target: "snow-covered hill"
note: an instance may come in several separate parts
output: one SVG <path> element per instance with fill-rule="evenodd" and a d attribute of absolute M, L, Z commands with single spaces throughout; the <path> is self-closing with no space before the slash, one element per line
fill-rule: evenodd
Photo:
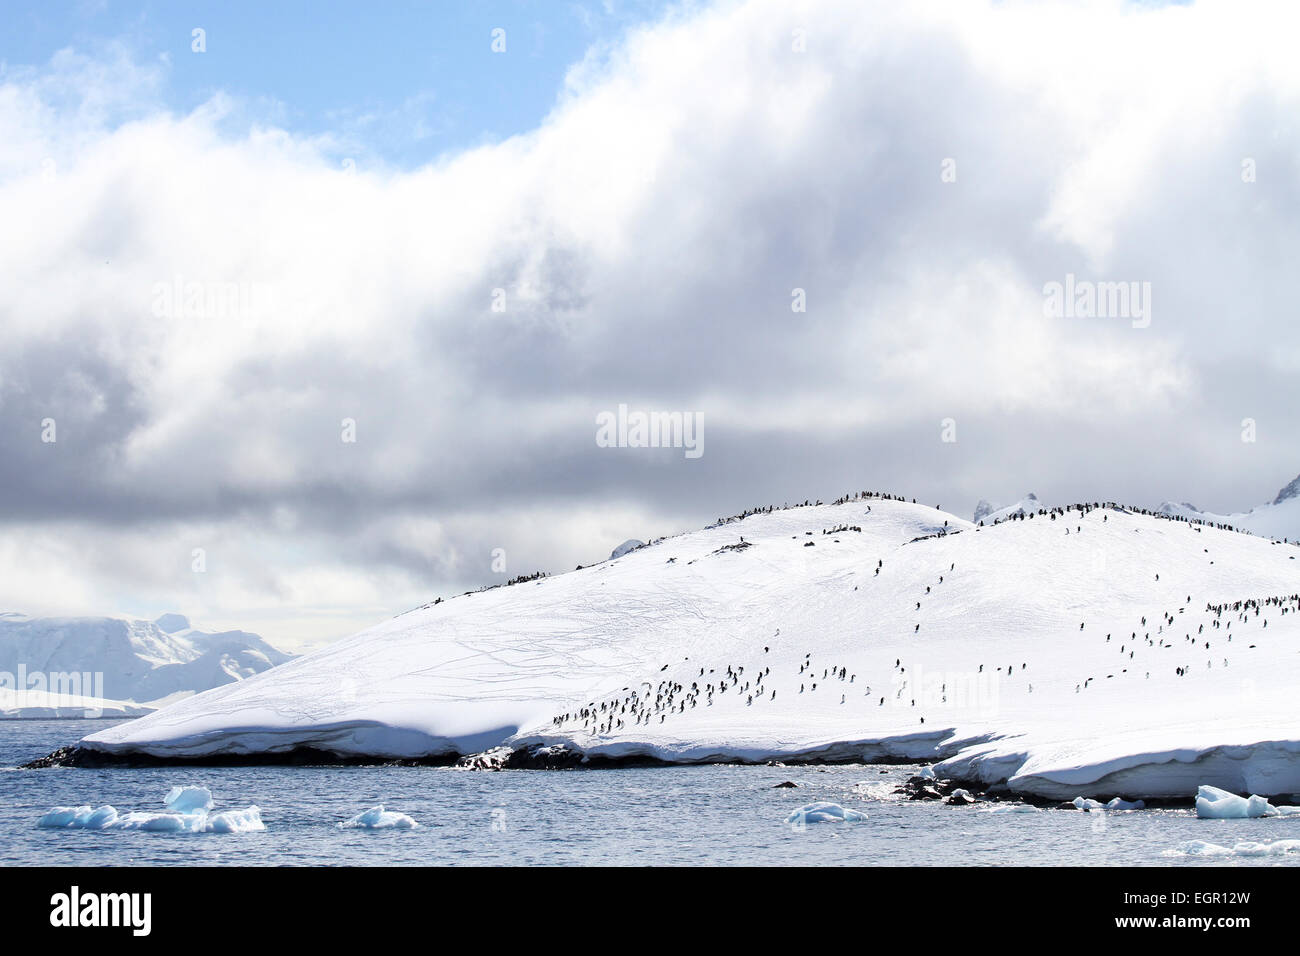
<path fill-rule="evenodd" d="M 1223 515 L 1199 510 L 1193 504 L 1166 502 L 1160 506 L 1161 513 L 1217 524 L 1224 524 L 1261 536 L 1293 542 L 1300 541 L 1300 476 L 1281 489 L 1273 501 L 1256 507 L 1248 512 Z"/>
<path fill-rule="evenodd" d="M 81 716 L 88 711 L 99 711 L 104 716 L 133 716 L 149 712 L 157 704 L 252 676 L 290 659 L 256 635 L 241 631 L 208 633 L 191 628 L 186 617 L 169 613 L 152 622 L 109 618 L 33 618 L 12 612 L 0 614 L 0 717 Z"/>
<path fill-rule="evenodd" d="M 1300 675 L 1300 549 L 1251 536 L 1108 507 L 1029 515 L 982 528 L 924 505 L 874 498 L 760 513 L 657 542 L 583 570 L 455 598 L 420 608 L 270 671 L 216 689 L 86 738 L 85 748 L 171 757 L 282 752 L 309 747 L 345 755 L 413 757 L 559 744 L 597 758 L 648 756 L 670 761 L 902 758 L 940 762 L 940 773 L 1042 796 L 1187 796 L 1200 784 L 1267 795 L 1300 792 L 1300 716 L 1292 703 Z"/>

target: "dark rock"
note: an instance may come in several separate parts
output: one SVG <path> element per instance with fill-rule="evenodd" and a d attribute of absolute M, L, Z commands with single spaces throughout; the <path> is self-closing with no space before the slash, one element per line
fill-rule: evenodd
<path fill-rule="evenodd" d="M 950 795 L 954 790 L 961 789 L 957 781 L 945 780 L 917 775 L 913 775 L 902 785 L 894 790 L 895 794 L 903 795 L 912 800 L 939 800 Z"/>
<path fill-rule="evenodd" d="M 23 769 L 42 769 L 55 767 L 92 768 L 122 767 L 130 768 L 172 767 L 291 766 L 448 766 L 454 764 L 458 754 L 439 754 L 407 759 L 396 759 L 367 756 L 344 756 L 310 747 L 299 747 L 285 752 L 240 754 L 219 753 L 199 756 L 175 756 L 165 757 L 133 752 L 108 752 L 74 745 L 67 746 L 22 765 Z"/>
<path fill-rule="evenodd" d="M 498 747 L 478 754 L 468 755 L 458 761 L 457 766 L 467 769 L 487 770 L 526 769 L 570 769 L 586 764 L 585 754 L 562 745 L 540 746 L 518 749 L 507 747 Z"/>

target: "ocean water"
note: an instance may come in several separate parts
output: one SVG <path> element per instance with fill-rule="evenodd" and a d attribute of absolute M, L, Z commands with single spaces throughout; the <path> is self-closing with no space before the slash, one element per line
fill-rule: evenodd
<path fill-rule="evenodd" d="M 855 765 L 827 767 L 751 767 L 721 766 L 573 771 L 474 772 L 443 768 L 297 767 L 17 770 L 16 766 L 108 725 L 105 721 L 0 721 L 0 865 L 372 865 L 376 864 L 545 865 L 575 864 L 864 865 L 1298 865 L 1300 854 L 1258 857 L 1168 856 L 1164 852 L 1193 840 L 1233 847 L 1237 842 L 1300 839 L 1300 820 L 1200 821 L 1190 809 L 1094 814 L 1060 810 L 1008 814 L 897 799 L 888 792 L 916 768 Z M 165 792 L 175 784 L 202 784 L 212 789 L 217 810 L 257 804 L 267 831 L 224 835 L 38 829 L 35 821 L 53 805 L 111 804 L 119 809 L 161 809 Z M 807 825 L 802 831 L 783 822 L 792 809 L 813 801 L 830 801 L 868 813 L 867 822 Z M 408 831 L 340 830 L 335 824 L 379 803 L 414 817 L 422 826 Z M 774 789 L 786 779 L 800 784 L 799 789 Z"/>

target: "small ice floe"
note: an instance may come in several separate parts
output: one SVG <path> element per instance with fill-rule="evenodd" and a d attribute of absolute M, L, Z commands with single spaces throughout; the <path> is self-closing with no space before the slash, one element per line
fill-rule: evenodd
<path fill-rule="evenodd" d="M 1203 819 L 1239 819 L 1269 817 L 1294 816 L 1300 815 L 1300 807 L 1271 805 L 1266 798 L 1256 795 L 1246 798 L 1212 786 L 1204 785 L 1198 787 L 1196 802 L 1197 817 Z"/>
<path fill-rule="evenodd" d="M 932 780 L 936 779 L 936 774 L 931 766 L 923 766 L 916 775 L 925 780 Z"/>
<path fill-rule="evenodd" d="M 1041 808 L 1027 804 L 1019 803 L 998 803 L 988 807 L 981 808 L 982 812 L 1002 814 L 1009 813 L 1036 813 L 1041 812 Z"/>
<path fill-rule="evenodd" d="M 348 820 L 338 823 L 338 827 L 346 829 L 411 829 L 417 827 L 418 823 L 408 815 L 392 811 L 387 811 L 383 805 L 379 805 L 357 814 Z"/>
<path fill-rule="evenodd" d="M 1250 857 L 1278 856 L 1292 854 L 1300 854 L 1300 840 L 1280 840 L 1269 843 L 1264 843 L 1249 841 L 1240 842 L 1231 847 L 1223 846 L 1199 840 L 1192 840 L 1165 851 L 1161 854 L 1166 857 L 1189 856 L 1227 856 Z"/>
<path fill-rule="evenodd" d="M 1072 802 L 1075 808 L 1082 811 L 1129 811 L 1145 809 L 1145 804 L 1143 800 L 1127 801 L 1117 797 L 1105 803 L 1089 798 L 1078 796 Z"/>
<path fill-rule="evenodd" d="M 858 822 L 865 821 L 868 817 L 866 813 L 841 806 L 835 803 L 827 802 L 815 802 L 803 806 L 790 813 L 784 821 L 788 824 L 803 824 L 837 822 Z"/>
<path fill-rule="evenodd" d="M 38 820 L 37 826 L 43 828 L 105 829 L 117 821 L 119 815 L 114 807 L 106 805 L 93 810 L 89 805 L 75 807 L 54 807 Z"/>
<path fill-rule="evenodd" d="M 54 807 L 36 822 L 39 828 L 102 830 L 137 830 L 150 832 L 221 833 L 265 831 L 258 806 L 212 813 L 213 801 L 211 791 L 203 787 L 173 787 L 164 798 L 165 811 L 129 811 L 121 814 L 110 804 L 93 809 L 88 805 L 76 807 Z"/>
<path fill-rule="evenodd" d="M 1170 857 L 1175 856 L 1215 856 L 1232 855 L 1232 849 L 1200 840 L 1194 840 L 1180 844 L 1173 848 L 1163 851 L 1162 856 Z"/>
<path fill-rule="evenodd" d="M 1145 805 L 1144 801 L 1140 799 L 1133 801 L 1126 801 L 1119 797 L 1115 797 L 1106 804 L 1106 809 L 1113 811 L 1132 811 L 1145 809 Z"/>
<path fill-rule="evenodd" d="M 219 812 L 209 816 L 205 832 L 220 833 L 232 833 L 251 832 L 265 830 L 260 814 L 260 809 L 254 805 L 242 810 L 232 810 Z"/>

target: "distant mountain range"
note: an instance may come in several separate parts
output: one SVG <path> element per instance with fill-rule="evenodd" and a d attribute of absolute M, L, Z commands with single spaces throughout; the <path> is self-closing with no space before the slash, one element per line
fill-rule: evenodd
<path fill-rule="evenodd" d="M 105 716 L 128 716 L 146 713 L 162 704 L 252 676 L 292 658 L 255 634 L 238 630 L 210 633 L 191 628 L 189 620 L 180 614 L 166 614 L 153 621 L 95 617 L 32 617 L 15 613 L 0 613 L 0 716 L 81 716 L 86 709 L 100 709 Z"/>
<path fill-rule="evenodd" d="M 1277 540 L 1300 541 L 1300 475 L 1293 480 L 1281 489 L 1272 501 L 1242 513 L 1222 514 L 1202 510 L 1190 503 L 1163 502 L 1156 510 L 1162 514 L 1220 525 L 1229 525 L 1236 529 Z M 1001 508 L 996 508 L 986 500 L 980 500 L 971 521 L 990 525 L 1014 515 L 1025 514 L 1045 508 L 1036 495 L 1030 493 L 1014 504 Z"/>
<path fill-rule="evenodd" d="M 1200 510 L 1190 503 L 1177 503 L 1165 502 L 1160 507 L 1160 512 L 1173 516 L 1197 519 L 1218 524 L 1228 524 L 1240 530 L 1275 539 L 1294 541 L 1300 540 L 1300 476 L 1281 489 L 1273 501 L 1258 506 L 1247 512 L 1223 515 Z"/>

